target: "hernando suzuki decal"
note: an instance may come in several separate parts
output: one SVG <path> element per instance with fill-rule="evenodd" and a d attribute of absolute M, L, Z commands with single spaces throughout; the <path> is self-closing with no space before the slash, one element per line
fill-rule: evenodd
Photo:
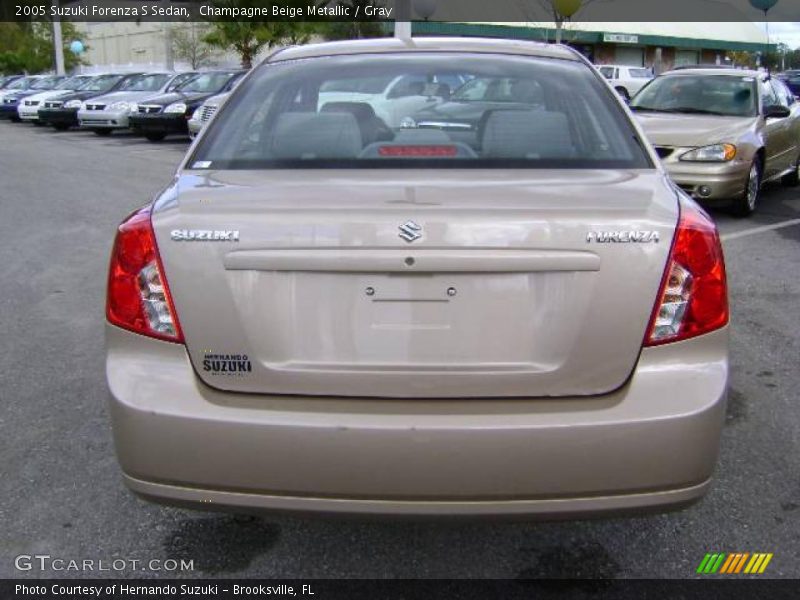
<path fill-rule="evenodd" d="M 252 366 L 251 362 L 246 354 L 217 354 L 205 352 L 203 358 L 203 371 L 207 372 L 213 375 L 242 376 L 252 372 Z"/>

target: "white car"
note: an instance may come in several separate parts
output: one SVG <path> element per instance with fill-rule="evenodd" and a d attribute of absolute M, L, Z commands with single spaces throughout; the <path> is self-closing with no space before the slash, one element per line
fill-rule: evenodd
<path fill-rule="evenodd" d="M 647 83 L 655 77 L 649 68 L 642 67 L 619 65 L 598 65 L 597 67 L 600 72 L 618 92 L 621 96 L 627 100 L 631 98 Z"/>
<path fill-rule="evenodd" d="M 92 79 L 93 75 L 76 75 L 65 80 L 59 84 L 56 88 L 26 97 L 19 102 L 17 109 L 20 120 L 27 122 L 39 123 L 38 111 L 44 101 L 56 98 L 61 95 L 76 91 Z"/>
<path fill-rule="evenodd" d="M 189 136 L 192 140 L 196 137 L 206 124 L 221 106 L 230 94 L 230 92 L 216 95 L 208 99 L 198 108 L 194 112 L 191 118 L 188 122 Z"/>
<path fill-rule="evenodd" d="M 404 120 L 422 110 L 449 99 L 451 93 L 468 81 L 467 77 L 449 73 L 424 75 L 410 74 L 396 77 L 380 76 L 350 80 L 346 79 L 330 82 L 319 90 L 318 108 L 323 111 L 326 104 L 337 105 L 357 103 L 365 103 L 371 106 L 376 116 L 383 120 L 388 127 L 395 128 L 400 127 Z"/>

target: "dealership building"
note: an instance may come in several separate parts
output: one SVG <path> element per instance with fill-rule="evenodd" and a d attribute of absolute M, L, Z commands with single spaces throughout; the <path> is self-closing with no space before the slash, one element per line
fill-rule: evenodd
<path fill-rule="evenodd" d="M 618 64 L 653 68 L 657 73 L 681 65 L 702 64 L 725 64 L 731 52 L 742 51 L 757 53 L 767 50 L 767 35 L 754 22 L 723 22 L 709 23 L 677 22 L 566 22 L 562 31 L 562 41 L 576 48 L 596 64 Z M 429 35 L 433 34 L 502 37 L 554 42 L 556 38 L 556 27 L 554 23 L 452 23 L 418 22 L 413 25 L 414 35 Z"/>
<path fill-rule="evenodd" d="M 562 41 L 576 48 L 596 64 L 620 64 L 649 67 L 659 72 L 681 65 L 705 63 L 724 64 L 734 51 L 763 52 L 767 47 L 767 35 L 753 22 L 694 23 L 690 22 L 642 22 L 636 23 L 566 22 L 562 32 Z M 145 22 L 78 23 L 88 48 L 85 58 L 90 64 L 107 66 L 162 67 L 166 59 L 165 38 L 179 28 L 202 27 L 198 25 Z M 554 42 L 557 36 L 554 23 L 465 23 L 420 21 L 413 24 L 413 35 L 456 35 L 498 37 Z M 214 65 L 232 66 L 238 63 L 236 55 L 226 52 L 214 54 Z M 387 33 L 391 32 L 391 24 L 387 24 Z"/>

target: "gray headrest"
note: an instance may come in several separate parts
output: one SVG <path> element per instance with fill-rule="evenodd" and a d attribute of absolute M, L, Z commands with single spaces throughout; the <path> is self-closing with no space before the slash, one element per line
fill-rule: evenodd
<path fill-rule="evenodd" d="M 303 113 L 294 112 L 281 114 L 276 124 L 272 144 L 272 152 L 276 159 L 345 159 L 358 157 L 362 148 L 361 135 L 354 115 L 345 112 Z"/>
<path fill-rule="evenodd" d="M 486 124 L 482 143 L 483 157 L 488 158 L 549 159 L 570 157 L 574 155 L 574 145 L 566 116 L 561 112 L 537 110 L 532 111 L 522 110 L 499 110 L 492 113 Z"/>

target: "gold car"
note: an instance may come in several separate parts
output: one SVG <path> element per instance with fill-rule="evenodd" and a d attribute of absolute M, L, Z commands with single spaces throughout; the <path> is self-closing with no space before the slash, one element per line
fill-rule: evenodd
<path fill-rule="evenodd" d="M 685 191 L 702 202 L 721 200 L 731 201 L 735 214 L 747 217 L 755 211 L 763 183 L 780 178 L 785 185 L 797 185 L 800 159 L 800 108 L 794 96 L 782 82 L 763 73 L 745 70 L 699 68 L 672 71 L 654 79 L 629 103 L 672 178 Z"/>

